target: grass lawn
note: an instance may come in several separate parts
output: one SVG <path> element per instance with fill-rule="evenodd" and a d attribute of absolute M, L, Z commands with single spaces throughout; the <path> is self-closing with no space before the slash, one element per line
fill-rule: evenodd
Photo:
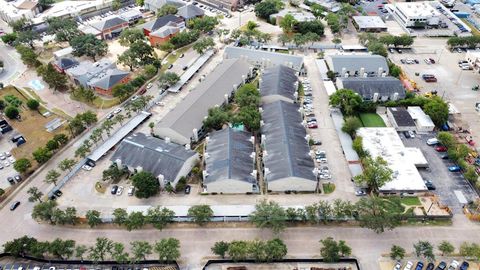
<path fill-rule="evenodd" d="M 323 183 L 322 185 L 324 194 L 328 194 L 333 193 L 335 189 L 335 185 L 332 183 Z"/>
<path fill-rule="evenodd" d="M 401 214 L 405 212 L 405 208 L 402 204 L 400 198 L 396 197 L 390 197 L 383 200 L 384 204 L 385 205 L 383 205 L 385 209 L 388 209 L 388 212 L 392 213 L 396 213 Z"/>
<path fill-rule="evenodd" d="M 81 97 L 77 97 L 72 94 L 74 93 L 70 93 L 70 98 L 74 100 L 79 101 L 92 106 L 99 109 L 107 109 L 117 105 L 121 103 L 120 99 L 116 98 L 107 99 L 99 96 L 96 96 L 95 100 L 92 101 L 94 102 L 88 102 L 84 99 Z"/>
<path fill-rule="evenodd" d="M 61 118 L 60 116 L 53 114 L 48 117 L 44 117 L 37 111 L 33 111 L 27 108 L 25 104 L 27 99 L 22 95 L 13 87 L 7 87 L 0 91 L 0 98 L 3 99 L 8 95 L 13 95 L 23 101 L 23 103 L 20 108 L 21 110 L 21 121 L 8 119 L 7 120 L 13 128 L 24 136 L 27 142 L 19 147 L 15 147 L 11 152 L 15 157 L 17 159 L 25 157 L 32 160 L 33 168 L 36 164 L 32 157 L 31 153 L 37 149 L 37 148 L 45 146 L 47 141 L 51 139 L 56 134 L 62 133 L 69 134 L 64 125 L 51 133 L 46 130 L 45 125 L 49 122 L 56 118 Z M 7 140 L 13 133 L 13 132 L 5 136 Z"/>
<path fill-rule="evenodd" d="M 361 113 L 359 116 L 362 123 L 364 127 L 386 127 L 386 126 L 383 120 L 378 114 L 374 113 Z"/>
<path fill-rule="evenodd" d="M 420 206 L 421 204 L 421 203 L 418 197 L 404 197 L 400 199 L 401 203 L 408 206 Z"/>

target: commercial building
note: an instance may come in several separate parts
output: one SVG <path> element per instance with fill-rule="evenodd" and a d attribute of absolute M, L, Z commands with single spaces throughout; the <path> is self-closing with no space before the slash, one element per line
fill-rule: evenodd
<path fill-rule="evenodd" d="M 257 171 L 255 168 L 255 162 L 256 156 L 254 146 L 254 137 L 248 132 L 238 130 L 228 127 L 228 128 L 210 133 L 206 139 L 204 154 L 204 159 L 203 184 L 204 192 L 209 193 L 230 194 L 251 193 L 255 193 L 259 192 L 257 181 Z"/>
<path fill-rule="evenodd" d="M 69 47 L 55 51 L 53 54 L 55 59 L 58 60 L 62 58 L 74 57 L 73 56 L 73 49 L 70 45 Z"/>
<path fill-rule="evenodd" d="M 387 31 L 387 26 L 380 16 L 354 16 L 352 17 L 353 21 L 353 24 L 356 28 L 358 31 L 365 32 L 382 32 Z"/>
<path fill-rule="evenodd" d="M 175 5 L 176 7 L 180 7 L 186 4 L 183 2 L 179 0 L 145 0 L 144 3 L 144 7 L 149 10 L 155 12 L 156 12 L 162 7 L 167 4 L 171 5 Z"/>
<path fill-rule="evenodd" d="M 431 3 L 435 2 L 439 4 L 437 1 L 425 1 L 421 2 L 396 2 L 390 6 L 395 17 L 400 24 L 405 27 L 414 28 L 439 25 L 441 18 L 441 14 Z"/>
<path fill-rule="evenodd" d="M 393 77 L 360 77 L 342 77 L 338 78 L 336 82 L 338 89 L 351 89 L 360 95 L 364 100 L 371 101 L 375 102 L 380 101 L 384 102 L 385 101 L 403 99 L 406 95 L 406 91 L 401 81 Z"/>
<path fill-rule="evenodd" d="M 276 25 L 280 25 L 281 20 L 288 14 L 289 15 L 293 16 L 296 21 L 301 22 L 311 21 L 316 20 L 316 17 L 310 12 L 304 11 L 300 11 L 293 9 L 284 9 L 279 12 L 271 15 L 270 16 L 270 20 L 275 20 L 276 24 Z"/>
<path fill-rule="evenodd" d="M 259 81 L 259 87 L 261 98 L 262 103 L 270 103 L 276 101 L 281 100 L 292 103 L 296 102 L 298 97 L 298 79 L 296 75 L 294 70 L 288 67 L 282 65 L 278 65 L 267 69 L 263 72 Z"/>
<path fill-rule="evenodd" d="M 300 114 L 298 105 L 286 102 L 281 100 L 262 105 L 262 112 L 261 143 L 263 150 L 264 179 L 268 190 L 274 192 L 297 191 L 306 191 L 313 192 L 317 190 L 318 184 L 315 165 L 309 153 L 308 137 L 305 128 L 302 124 L 302 118 Z"/>
<path fill-rule="evenodd" d="M 405 107 L 390 107 L 388 108 L 387 109 L 387 116 L 390 122 L 394 128 L 398 131 L 413 131 L 417 128 L 415 122 L 410 114 Z"/>
<path fill-rule="evenodd" d="M 150 33 L 148 37 L 151 46 L 159 46 L 170 40 L 170 39 L 181 31 L 181 28 L 174 22 L 169 22 L 164 26 L 155 31 Z"/>
<path fill-rule="evenodd" d="M 388 65 L 385 57 L 379 55 L 361 54 L 340 54 L 338 55 L 331 55 L 326 57 L 326 60 L 329 67 L 338 77 L 364 77 L 387 76 L 389 71 Z"/>
<path fill-rule="evenodd" d="M 136 133 L 124 139 L 120 144 L 110 160 L 115 163 L 121 168 L 126 167 L 133 173 L 142 171 L 146 171 L 151 173 L 158 178 L 162 187 L 170 183 L 174 188 L 180 178 L 187 175 L 195 165 L 198 160 L 198 155 L 196 152 L 177 144 L 140 133 Z"/>
<path fill-rule="evenodd" d="M 253 65 L 259 68 L 267 68 L 278 65 L 284 65 L 293 69 L 297 72 L 303 72 L 303 57 L 289 54 L 271 52 L 260 50 L 251 49 L 240 47 L 229 46 L 225 48 L 224 57 L 225 59 L 240 58 L 244 59 Z"/>
<path fill-rule="evenodd" d="M 380 193 L 422 192 L 427 190 L 423 180 L 416 167 L 415 161 L 416 162 L 422 158 L 414 156 L 419 152 L 409 150 L 404 146 L 402 141 L 397 132 L 394 128 L 359 128 L 356 133 L 358 136 L 362 137 L 363 148 L 374 158 L 381 157 L 387 162 L 389 168 L 393 171 L 392 180 L 388 182 L 379 188 Z"/>
<path fill-rule="evenodd" d="M 84 61 L 64 71 L 76 85 L 82 86 L 96 91 L 97 93 L 105 95 L 111 95 L 112 88 L 119 83 L 127 83 L 130 79 L 130 73 L 118 69 L 114 63 L 107 59 L 102 59 L 94 63 L 90 61 Z"/>
<path fill-rule="evenodd" d="M 72 58 L 61 58 L 59 59 L 53 63 L 53 65 L 58 72 L 63 73 L 68 69 L 73 67 L 79 64 L 78 61 Z"/>
<path fill-rule="evenodd" d="M 155 134 L 163 138 L 169 138 L 174 142 L 181 144 L 188 144 L 197 140 L 205 134 L 203 127 L 203 120 L 208 114 L 208 110 L 215 106 L 219 106 L 228 101 L 229 97 L 244 83 L 249 79 L 252 74 L 253 70 L 247 62 L 241 59 L 224 59 L 207 77 L 172 110 L 162 119 L 155 125 Z"/>
<path fill-rule="evenodd" d="M 67 0 L 54 3 L 51 7 L 39 14 L 32 19 L 32 23 L 36 25 L 45 22 L 49 18 L 55 17 L 58 18 L 82 18 L 82 16 L 96 15 L 103 11 L 103 12 L 111 10 L 111 7 L 113 0 Z"/>
<path fill-rule="evenodd" d="M 102 21 L 94 23 L 91 24 L 91 26 L 101 32 L 100 33 L 100 34 L 103 39 L 111 39 L 119 35 L 120 35 L 121 31 L 129 26 L 129 22 L 117 16 L 113 16 L 102 20 Z"/>
<path fill-rule="evenodd" d="M 191 4 L 187 4 L 179 8 L 177 12 L 177 15 L 181 17 L 186 21 L 199 17 L 203 17 L 204 16 L 204 12 L 203 9 L 200 8 L 195 5 Z"/>
<path fill-rule="evenodd" d="M 27 19 L 31 19 L 35 17 L 40 11 L 36 1 L 23 0 L 11 1 L 0 0 L 0 19 L 8 23 L 14 22 L 23 18 Z"/>
<path fill-rule="evenodd" d="M 119 14 L 119 17 L 129 23 L 129 25 L 132 25 L 136 23 L 141 19 L 143 18 L 143 14 L 137 9 L 133 8 Z"/>
<path fill-rule="evenodd" d="M 472 66 L 475 71 L 480 72 L 480 52 L 468 50 L 465 56 L 465 60 Z"/>
<path fill-rule="evenodd" d="M 433 122 L 429 116 L 418 106 L 411 106 L 407 108 L 407 110 L 411 116 L 415 123 L 417 132 L 430 132 L 434 130 L 435 126 Z"/>
<path fill-rule="evenodd" d="M 142 25 L 141 26 L 145 35 L 145 36 L 149 36 L 150 34 L 151 33 L 156 31 L 172 22 L 176 24 L 177 24 L 177 26 L 181 28 L 185 28 L 185 22 L 181 17 L 170 14 L 160 17 L 159 17 Z"/>

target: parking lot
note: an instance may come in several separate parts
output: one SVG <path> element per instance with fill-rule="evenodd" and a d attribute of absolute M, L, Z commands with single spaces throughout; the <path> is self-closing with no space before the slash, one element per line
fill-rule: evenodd
<path fill-rule="evenodd" d="M 455 165 L 454 163 L 447 159 L 442 159 L 440 153 L 435 150 L 433 146 L 427 145 L 426 141 L 430 138 L 434 138 L 436 134 L 416 134 L 414 138 L 407 139 L 403 134 L 400 135 L 406 147 L 416 147 L 420 149 L 429 163 L 429 169 L 419 169 L 420 174 L 424 180 L 431 180 L 437 190 L 431 191 L 440 197 L 440 202 L 450 207 L 455 214 L 462 212 L 462 205 L 457 198 L 454 192 L 459 191 L 463 194 L 468 201 L 470 201 L 477 197 L 475 191 L 473 190 L 460 172 L 450 172 L 447 167 Z"/>
<path fill-rule="evenodd" d="M 0 180 L 1 178 L 0 184 L 0 188 L 5 189 L 11 185 L 7 179 L 10 177 L 13 177 L 18 174 L 13 167 L 13 163 L 15 160 L 13 156 L 8 157 L 9 154 L 5 152 L 10 152 L 17 145 L 10 141 L 10 137 L 14 134 L 15 130 L 8 133 L 3 135 L 0 139 Z"/>
<path fill-rule="evenodd" d="M 20 263 L 7 263 L 4 265 L 0 264 L 0 270 L 88 270 L 139 270 L 147 270 L 150 268 L 154 268 L 157 270 L 171 270 L 178 269 L 173 265 L 168 266 L 166 265 L 155 265 L 147 264 L 149 265 L 138 264 L 132 265 L 124 264 L 102 265 L 92 265 L 70 264 L 48 264 L 32 262 L 27 262 L 23 263 L 19 262 Z"/>

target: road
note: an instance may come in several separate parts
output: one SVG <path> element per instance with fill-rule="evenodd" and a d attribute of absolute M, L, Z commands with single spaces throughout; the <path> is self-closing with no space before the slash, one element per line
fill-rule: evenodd
<path fill-rule="evenodd" d="M 20 76 L 22 73 L 26 71 L 26 67 L 21 60 L 19 55 L 14 48 L 6 45 L 2 42 L 0 42 L 0 58 L 4 63 L 4 68 L 2 72 L 0 72 L 0 81 L 5 85 L 10 83 Z M 0 20 L 0 28 L 4 30 L 4 32 L 9 33 L 12 31 L 6 22 Z"/>

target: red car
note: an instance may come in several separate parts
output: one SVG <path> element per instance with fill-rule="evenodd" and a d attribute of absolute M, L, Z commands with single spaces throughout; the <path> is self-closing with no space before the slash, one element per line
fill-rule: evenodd
<path fill-rule="evenodd" d="M 446 152 L 447 150 L 448 149 L 444 146 L 436 146 L 435 149 L 437 152 Z"/>
<path fill-rule="evenodd" d="M 307 125 L 309 129 L 314 129 L 318 128 L 318 125 L 316 123 L 312 123 Z"/>

